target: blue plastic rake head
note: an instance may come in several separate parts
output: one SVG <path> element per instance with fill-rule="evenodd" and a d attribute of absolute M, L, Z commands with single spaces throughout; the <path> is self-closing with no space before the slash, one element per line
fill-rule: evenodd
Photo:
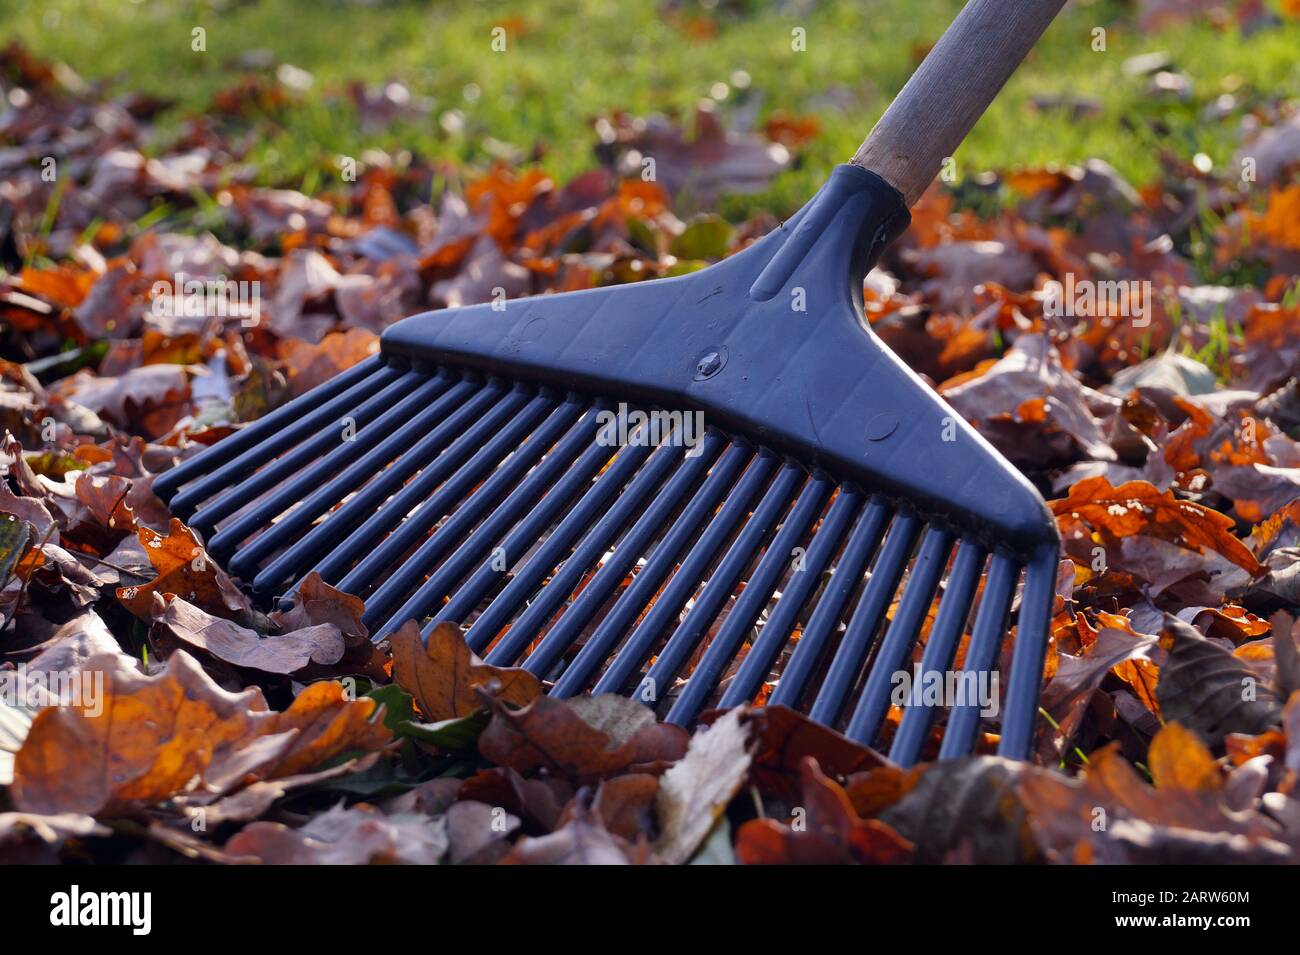
<path fill-rule="evenodd" d="M 929 755 L 933 736 L 943 758 L 971 752 L 986 717 L 1004 755 L 1023 759 L 1031 749 L 1059 548 L 1054 520 L 1035 489 L 876 338 L 862 319 L 863 275 L 910 220 L 902 194 L 861 166 L 846 165 L 784 226 L 724 262 L 683 277 L 420 314 L 387 329 L 378 354 L 157 478 L 154 488 L 257 597 L 281 601 L 311 571 L 365 601 L 367 627 L 380 640 L 408 620 L 461 623 L 471 647 L 494 665 L 523 665 L 563 697 L 588 691 L 632 693 L 675 723 L 756 698 L 795 707 L 863 743 L 881 745 L 901 765 Z M 1000 671 L 1012 622 L 1016 630 L 1009 674 Z M 948 693 L 904 693 L 918 684 L 944 687 Z M 901 723 L 886 717 L 901 702 Z"/>

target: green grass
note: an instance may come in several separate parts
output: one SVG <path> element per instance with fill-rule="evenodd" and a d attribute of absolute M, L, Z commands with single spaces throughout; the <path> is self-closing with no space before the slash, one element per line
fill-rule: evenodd
<path fill-rule="evenodd" d="M 229 2 L 141 0 L 8 0 L 0 9 L 0 36 L 19 38 L 40 55 L 62 60 L 87 79 L 115 78 L 117 86 L 177 99 L 162 128 L 204 109 L 214 94 L 244 72 L 235 64 L 251 50 L 262 49 L 316 77 L 307 103 L 270 124 L 251 155 L 264 182 L 315 189 L 337 154 L 357 156 L 367 148 L 402 149 L 475 166 L 491 162 L 490 139 L 529 154 L 539 141 L 547 146 L 542 165 L 564 179 L 594 164 L 592 118 L 614 110 L 690 114 L 696 102 L 740 70 L 753 78 L 747 96 L 759 98 L 758 121 L 778 109 L 819 115 L 823 132 L 769 193 L 755 199 L 730 198 L 723 209 L 738 216 L 758 205 L 786 212 L 813 191 L 831 164 L 845 160 L 915 67 L 917 51 L 935 40 L 961 4 L 958 0 L 846 0 L 842 2 L 723 0 L 710 11 L 695 3 L 678 3 L 689 16 L 711 15 L 718 29 L 712 40 L 693 40 L 663 18 L 661 2 L 596 0 L 444 0 L 363 4 L 341 0 Z M 1150 37 L 1138 34 L 1129 3 L 1072 3 L 957 154 L 959 173 L 1102 157 L 1139 185 L 1159 173 L 1161 146 L 1187 159 L 1203 151 L 1217 164 L 1228 163 L 1237 144 L 1237 119 L 1208 124 L 1197 117 L 1204 104 L 1231 88 L 1243 104 L 1299 95 L 1300 21 L 1247 36 L 1198 23 Z M 354 79 L 376 82 L 397 78 L 436 103 L 433 119 L 364 133 L 353 110 L 323 103 L 318 93 Z M 1147 79 L 1124 75 L 1125 58 L 1159 49 L 1192 78 L 1194 99 L 1187 104 L 1151 97 Z M 1102 115 L 1079 120 L 1060 110 L 1034 111 L 1031 99 L 1056 94 L 1095 97 Z M 491 52 L 491 29 L 500 22 L 524 22 L 528 29 L 507 36 L 507 52 Z M 438 114 L 459 109 L 467 119 L 464 132 L 448 133 L 437 124 Z M 1093 52 L 1090 31 L 1098 25 L 1108 29 L 1106 52 Z M 798 25 L 807 31 L 807 52 L 791 51 L 791 30 Z M 853 104 L 845 108 L 814 104 L 829 89 Z M 205 28 L 207 52 L 191 51 L 191 30 Z M 738 97 L 734 90 L 720 104 L 725 117 Z"/>

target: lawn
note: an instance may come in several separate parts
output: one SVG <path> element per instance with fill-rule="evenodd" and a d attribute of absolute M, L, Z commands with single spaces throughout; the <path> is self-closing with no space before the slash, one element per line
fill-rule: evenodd
<path fill-rule="evenodd" d="M 312 75 L 306 106 L 278 117 L 250 154 L 262 181 L 316 192 L 335 155 L 355 156 L 371 146 L 482 165 L 501 155 L 529 157 L 539 150 L 543 166 L 563 180 L 592 166 L 593 118 L 622 109 L 641 116 L 658 111 L 688 117 L 700 99 L 713 99 L 729 126 L 760 123 L 777 111 L 818 118 L 821 130 L 797 164 L 760 197 L 726 199 L 724 210 L 738 218 L 758 206 L 786 213 L 810 193 L 831 164 L 845 160 L 959 8 L 959 0 L 761 3 L 756 0 L 619 4 L 589 0 L 494 2 L 178 2 L 107 0 L 10 0 L 0 10 L 0 36 L 18 37 L 38 55 L 63 61 L 88 80 L 116 79 L 122 87 L 175 100 L 171 118 L 201 112 L 242 74 L 274 78 L 276 64 L 290 64 Z M 1188 160 L 1201 152 L 1216 164 L 1230 163 L 1237 141 L 1233 124 L 1201 121 L 1205 106 L 1227 91 L 1243 103 L 1300 93 L 1300 19 L 1252 31 L 1217 27 L 1204 18 L 1155 32 L 1144 31 L 1130 2 L 1071 3 L 958 153 L 958 173 L 1102 157 L 1138 185 L 1150 180 L 1161 165 L 1160 147 Z M 321 102 L 322 93 L 358 79 L 375 85 L 398 79 L 432 108 L 426 117 L 368 131 L 352 108 Z M 1153 76 L 1124 68 L 1132 56 L 1159 52 L 1188 80 L 1186 90 L 1153 94 Z M 1036 109 L 1035 101 L 1086 100 L 1085 116 L 1060 104 Z M 492 50 L 495 27 L 504 28 L 504 51 Z M 195 28 L 205 30 L 203 52 L 192 50 Z M 806 50 L 793 50 L 795 29 L 805 30 Z M 1098 26 L 1105 30 L 1105 51 L 1093 50 Z"/>

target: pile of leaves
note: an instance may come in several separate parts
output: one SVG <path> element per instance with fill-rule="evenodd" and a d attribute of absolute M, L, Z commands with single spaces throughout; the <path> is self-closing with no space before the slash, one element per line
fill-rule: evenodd
<path fill-rule="evenodd" d="M 293 96 L 275 82 L 249 77 L 166 135 L 152 122 L 165 103 L 99 89 L 13 45 L 0 54 L 0 343 L 0 466 L 0 859 L 77 861 L 650 863 L 1294 861 L 1300 853 L 1300 625 L 1300 303 L 1300 104 L 1256 99 L 1223 108 L 1243 129 L 1241 164 L 1217 171 L 1168 155 L 1163 179 L 1136 189 L 1099 160 L 1079 168 L 1015 170 L 931 190 L 914 209 L 914 225 L 865 284 L 866 313 L 876 332 L 1046 493 L 1064 539 L 1037 753 L 1028 765 L 984 755 L 907 770 L 784 707 L 713 713 L 693 735 L 620 696 L 554 701 L 530 673 L 483 664 L 450 625 L 423 644 L 413 623 L 376 648 L 361 622 L 362 602 L 309 576 L 289 610 L 263 615 L 152 492 L 152 477 L 375 351 L 383 327 L 417 310 L 678 274 L 728 255 L 775 226 L 768 215 L 735 226 L 715 216 L 676 217 L 683 200 L 763 188 L 817 128 L 795 117 L 774 118 L 763 135 L 730 133 L 708 112 L 687 126 L 615 114 L 594 124 L 595 168 L 566 184 L 507 162 L 472 174 L 414 156 L 369 152 L 325 161 L 317 194 L 259 186 L 246 148 Z M 259 314 L 184 315 L 154 307 L 173 279 L 259 282 Z M 1054 308 L 1052 281 L 1139 282 L 1142 310 Z M 377 123 L 401 108 L 350 89 Z M 645 155 L 657 158 L 658 181 L 641 178 Z"/>

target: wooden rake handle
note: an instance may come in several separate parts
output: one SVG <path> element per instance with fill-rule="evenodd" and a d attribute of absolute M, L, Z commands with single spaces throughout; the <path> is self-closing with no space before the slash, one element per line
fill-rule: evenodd
<path fill-rule="evenodd" d="M 1064 4 L 1065 0 L 969 0 L 850 160 L 882 177 L 902 193 L 910 207 L 934 178 L 946 157 L 951 156 Z"/>

